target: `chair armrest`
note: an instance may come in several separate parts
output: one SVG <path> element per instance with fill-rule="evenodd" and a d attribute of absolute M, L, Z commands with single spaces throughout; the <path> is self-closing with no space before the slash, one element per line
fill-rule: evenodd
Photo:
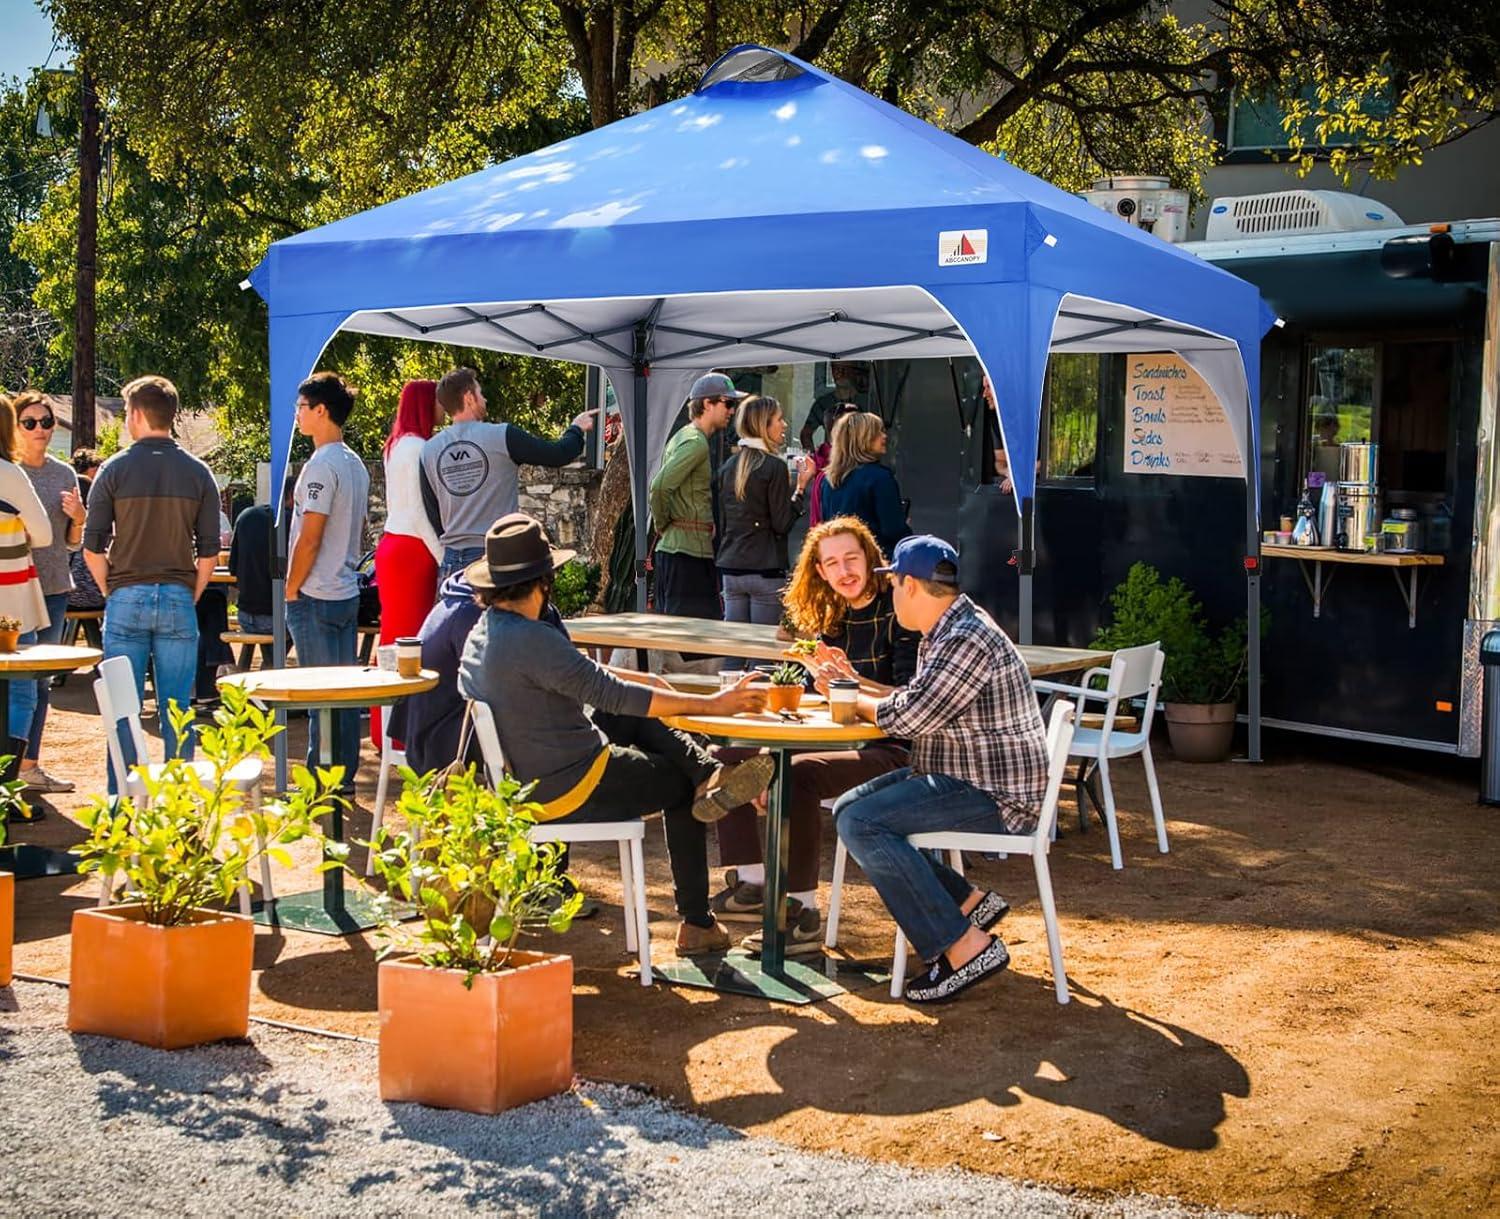
<path fill-rule="evenodd" d="M 1062 683 L 1053 682 L 1041 679 L 1034 679 L 1032 684 L 1035 689 L 1055 694 L 1068 694 L 1075 695 L 1081 698 L 1090 698 L 1100 701 L 1109 702 L 1110 696 L 1107 691 L 1091 689 Z"/>

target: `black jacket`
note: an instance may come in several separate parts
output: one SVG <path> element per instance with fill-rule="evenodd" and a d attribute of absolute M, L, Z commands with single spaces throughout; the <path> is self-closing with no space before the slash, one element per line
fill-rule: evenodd
<path fill-rule="evenodd" d="M 735 495 L 735 470 L 740 456 L 738 451 L 721 466 L 718 474 L 722 521 L 716 564 L 720 570 L 733 573 L 785 574 L 788 568 L 788 535 L 804 507 L 803 496 L 793 496 L 788 466 L 779 456 L 754 450 L 741 450 L 761 458 L 749 475 L 743 500 Z"/>

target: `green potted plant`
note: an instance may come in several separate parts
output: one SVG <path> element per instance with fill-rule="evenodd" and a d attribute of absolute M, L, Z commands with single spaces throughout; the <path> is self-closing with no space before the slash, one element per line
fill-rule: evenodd
<path fill-rule="evenodd" d="M 17 651 L 19 646 L 19 640 L 22 624 L 20 619 L 10 615 L 0 615 L 0 652 L 13 653 Z"/>
<path fill-rule="evenodd" d="M 342 768 L 311 772 L 298 765 L 288 797 L 256 803 L 231 774 L 249 759 L 267 757 L 269 741 L 280 731 L 271 713 L 252 706 L 242 690 L 226 687 L 211 724 L 197 725 L 190 709 L 171 708 L 176 733 L 196 733 L 197 761 L 171 760 L 153 776 L 137 769 L 146 789 L 143 797 L 96 798 L 81 818 L 89 836 L 75 848 L 79 873 L 125 878 L 124 903 L 73 913 L 68 1028 L 170 1049 L 219 1039 L 244 1037 L 247 1031 L 253 940 L 251 919 L 223 911 L 263 855 L 288 866 L 287 845 L 317 833 L 316 818 L 331 811 Z"/>
<path fill-rule="evenodd" d="M 768 693 L 767 710 L 773 713 L 784 711 L 794 712 L 798 709 L 805 689 L 806 671 L 801 664 L 788 660 L 770 672 L 769 677 L 771 688 Z"/>
<path fill-rule="evenodd" d="M 9 986 L 13 976 L 14 898 L 14 875 L 0 870 L 0 986 Z M 17 778 L 6 782 L 0 782 L 0 847 L 6 842 L 6 824 L 12 814 L 23 815 L 25 810 L 22 793 L 26 785 Z M 0 774 L 6 773 L 15 760 L 14 755 L 0 755 Z"/>
<path fill-rule="evenodd" d="M 1160 696 L 1174 754 L 1179 760 L 1196 762 L 1223 761 L 1230 755 L 1238 700 L 1247 676 L 1246 632 L 1243 620 L 1235 621 L 1216 634 L 1209 629 L 1200 600 L 1181 580 L 1175 577 L 1163 582 L 1159 572 L 1149 564 L 1137 561 L 1111 595 L 1111 622 L 1095 637 L 1093 646 L 1115 650 L 1159 641 L 1165 657 Z"/>
<path fill-rule="evenodd" d="M 527 801 L 528 789 L 507 778 L 496 788 L 476 777 L 473 767 L 463 772 L 422 776 L 403 768 L 404 789 L 399 805 L 410 830 L 394 834 L 383 827 L 370 846 L 375 870 L 389 889 L 380 901 L 385 929 L 378 978 L 380 1088 L 382 1099 L 492 1114 L 568 1089 L 572 1079 L 572 962 L 569 956 L 519 949 L 520 936 L 541 927 L 565 932 L 582 905 L 582 894 L 568 886 L 558 845 L 529 841 L 540 807 Z M 417 906 L 426 917 L 416 924 L 403 923 L 397 900 Z"/>

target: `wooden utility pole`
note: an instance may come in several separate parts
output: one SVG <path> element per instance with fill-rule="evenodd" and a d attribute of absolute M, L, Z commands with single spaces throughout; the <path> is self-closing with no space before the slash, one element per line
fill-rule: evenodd
<path fill-rule="evenodd" d="M 86 60 L 80 55 L 79 68 L 82 91 L 79 156 L 79 208 L 77 256 L 75 278 L 75 310 L 72 379 L 72 447 L 92 447 L 96 444 L 95 411 L 96 260 L 99 182 L 101 162 L 100 132 L 101 116 L 94 81 Z"/>

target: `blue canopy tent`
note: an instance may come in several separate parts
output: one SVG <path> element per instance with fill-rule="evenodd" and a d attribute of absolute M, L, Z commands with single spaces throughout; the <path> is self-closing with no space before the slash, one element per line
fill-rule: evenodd
<path fill-rule="evenodd" d="M 297 385 L 340 329 L 598 364 L 610 378 L 628 421 L 636 510 L 638 598 L 645 605 L 646 485 L 692 379 L 712 366 L 826 360 L 977 356 L 993 383 L 1020 516 L 1021 639 L 1030 641 L 1036 452 L 1044 374 L 1052 351 L 1177 351 L 1200 372 L 1229 412 L 1247 480 L 1247 565 L 1251 621 L 1258 619 L 1258 379 L 1260 341 L 1271 320 L 1255 288 L 793 57 L 758 46 L 727 51 L 689 97 L 344 220 L 274 243 L 249 280 L 270 306 L 272 488 L 282 486 Z M 1252 758 L 1259 755 L 1257 683 L 1251 682 Z M 1258 669 L 1258 637 L 1252 632 L 1252 671 Z"/>

